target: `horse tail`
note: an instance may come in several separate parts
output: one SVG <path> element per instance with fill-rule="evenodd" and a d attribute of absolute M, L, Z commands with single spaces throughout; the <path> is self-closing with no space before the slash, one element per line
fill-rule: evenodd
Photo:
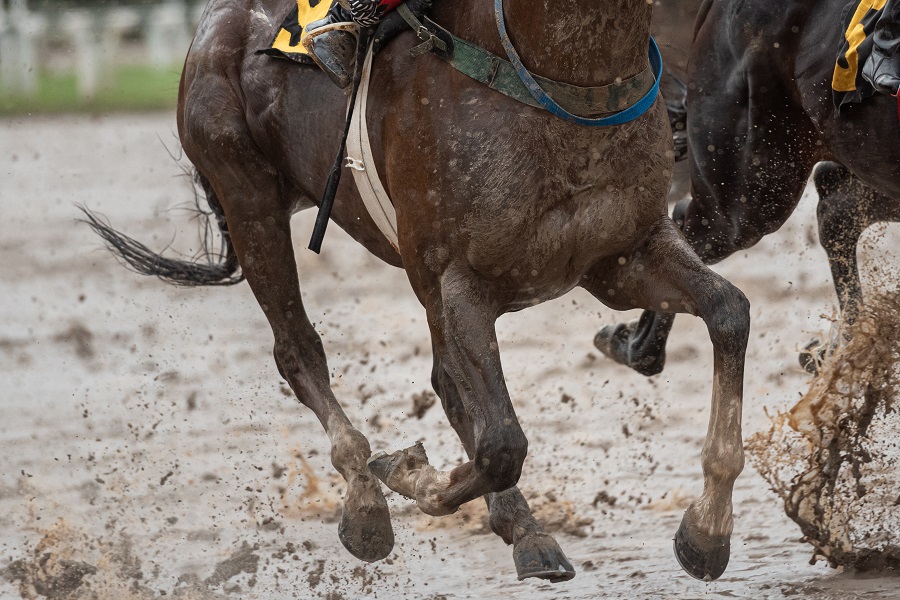
<path fill-rule="evenodd" d="M 208 180 L 194 169 L 193 178 L 195 186 L 195 203 L 197 214 L 201 221 L 202 250 L 194 257 L 187 259 L 170 258 L 155 252 L 136 240 L 113 229 L 110 225 L 84 206 L 78 206 L 86 218 L 81 220 L 88 224 L 104 241 L 108 249 L 128 268 L 140 274 L 155 276 L 170 284 L 189 287 L 234 285 L 244 280 L 229 233 L 222 206 Z M 212 224 L 214 219 L 220 233 L 219 249 L 214 248 Z M 201 195 L 197 187 L 202 191 L 209 210 L 205 210 L 200 206 Z"/>

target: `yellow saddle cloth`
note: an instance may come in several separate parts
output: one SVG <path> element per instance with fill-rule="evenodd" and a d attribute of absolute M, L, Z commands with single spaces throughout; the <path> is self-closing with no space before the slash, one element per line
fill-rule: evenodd
<path fill-rule="evenodd" d="M 297 0 L 296 4 L 284 19 L 269 47 L 260 52 L 277 57 L 287 58 L 302 63 L 313 64 L 312 58 L 300 41 L 306 32 L 306 27 L 311 23 L 325 17 L 331 5 L 331 0 Z"/>
<path fill-rule="evenodd" d="M 855 0 L 847 5 L 842 12 L 841 21 L 844 33 L 842 37 L 833 76 L 832 84 L 835 107 L 839 109 L 846 104 L 861 102 L 875 93 L 873 86 L 862 78 L 862 66 L 872 51 L 872 36 L 877 22 L 883 11 L 887 0 Z"/>

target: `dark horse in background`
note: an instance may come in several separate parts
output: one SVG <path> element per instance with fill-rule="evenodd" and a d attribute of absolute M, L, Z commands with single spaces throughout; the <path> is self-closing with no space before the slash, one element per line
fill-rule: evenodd
<path fill-rule="evenodd" d="M 715 263 L 740 250 L 753 246 L 764 236 L 779 229 L 795 209 L 815 164 L 814 182 L 820 197 L 817 211 L 820 241 L 827 253 L 844 323 L 852 323 L 859 313 L 862 297 L 856 258 L 856 245 L 864 229 L 877 222 L 900 222 L 900 128 L 896 98 L 878 95 L 836 113 L 830 85 L 843 29 L 840 16 L 849 0 L 661 0 L 659 8 L 668 15 L 657 22 L 681 25 L 667 27 L 674 44 L 688 32 L 695 31 L 687 75 L 687 125 L 692 197 L 676 206 L 673 216 L 694 251 L 707 263 Z M 599 348 L 615 360 L 648 376 L 663 371 L 666 343 L 674 318 L 672 312 L 646 311 L 637 322 L 604 327 L 594 340 Z M 801 364 L 813 371 L 822 351 L 810 350 L 801 355 Z"/>
<path fill-rule="evenodd" d="M 338 537 L 360 560 L 377 561 L 391 553 L 394 537 L 387 505 L 375 471 L 391 488 L 414 500 L 427 514 L 444 515 L 477 498 L 486 497 L 492 528 L 512 549 L 519 576 L 566 580 L 575 572 L 553 538 L 543 532 L 516 486 L 529 448 L 504 382 L 494 323 L 500 315 L 555 298 L 579 285 L 613 309 L 662 309 L 699 315 L 705 322 L 716 354 L 711 417 L 703 453 L 704 492 L 688 509 L 675 538 L 675 555 L 688 573 L 699 578 L 718 578 L 727 564 L 733 523 L 731 493 L 743 465 L 741 417 L 744 358 L 749 328 L 747 298 L 700 262 L 667 214 L 666 195 L 672 168 L 672 140 L 661 100 L 636 121 L 609 128 L 577 126 L 478 85 L 432 55 L 414 58 L 406 51 L 419 41 L 408 31 L 396 39 L 376 58 L 367 117 L 377 166 L 397 212 L 399 248 L 391 247 L 369 216 L 353 184 L 340 186 L 331 218 L 373 254 L 407 273 L 412 289 L 425 308 L 433 344 L 433 384 L 470 460 L 446 473 L 431 468 L 421 445 L 395 453 L 369 469 L 370 442 L 348 419 L 331 389 L 325 349 L 304 308 L 291 237 L 291 214 L 316 206 L 344 123 L 346 99 L 320 71 L 259 55 L 293 0 L 211 0 L 201 18 L 181 79 L 177 118 L 180 140 L 225 234 L 227 250 L 219 262 L 206 265 L 166 259 L 93 219 L 94 228 L 136 269 L 183 284 L 235 283 L 240 268 L 272 327 L 275 363 L 301 403 L 314 411 L 330 438 L 332 463 L 348 483 Z M 545 77 L 580 86 L 606 85 L 646 69 L 651 7 L 645 0 L 507 0 L 508 30 L 528 69 Z M 447 29 L 499 55 L 504 55 L 488 0 L 438 2 L 432 17 Z"/>

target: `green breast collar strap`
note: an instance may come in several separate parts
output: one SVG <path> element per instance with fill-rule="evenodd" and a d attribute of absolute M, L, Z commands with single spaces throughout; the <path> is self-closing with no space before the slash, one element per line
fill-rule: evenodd
<path fill-rule="evenodd" d="M 451 33 L 426 17 L 421 21 L 402 3 L 397 9 L 423 43 L 412 48 L 409 52 L 415 57 L 430 51 L 462 73 L 494 90 L 525 104 L 543 109 L 522 82 L 513 65 L 507 60 L 499 57 Z M 536 75 L 532 76 L 551 98 L 569 113 L 585 117 L 620 112 L 635 104 L 653 87 L 655 79 L 652 69 L 649 65 L 639 73 L 623 81 L 603 86 L 583 87 L 554 81 Z"/>

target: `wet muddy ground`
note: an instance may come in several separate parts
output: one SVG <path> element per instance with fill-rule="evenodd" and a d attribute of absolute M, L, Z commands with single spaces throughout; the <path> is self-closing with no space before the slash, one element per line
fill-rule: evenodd
<path fill-rule="evenodd" d="M 443 519 L 427 518 L 402 497 L 390 496 L 397 542 L 390 559 L 370 566 L 351 558 L 336 539 L 342 483 L 329 464 L 327 439 L 314 416 L 287 393 L 271 358 L 272 335 L 246 284 L 224 289 L 178 289 L 132 274 L 119 266 L 77 218 L 73 203 L 85 203 L 157 251 L 168 245 L 187 254 L 196 251 L 190 186 L 166 150 L 177 150 L 173 115 L 0 120 L 0 578 L 0 597 L 99 598 L 608 598 L 898 598 L 900 579 L 881 574 L 863 576 L 808 563 L 812 551 L 750 463 L 736 484 L 731 564 L 720 581 L 704 584 L 680 572 L 670 545 L 684 508 L 703 488 L 699 456 L 708 417 L 712 364 L 710 343 L 700 320 L 681 316 L 675 326 L 664 374 L 647 379 L 602 358 L 590 342 L 599 325 L 637 316 L 613 313 L 580 291 L 498 321 L 507 382 L 531 446 L 520 486 L 579 572 L 569 583 L 517 582 L 510 549 L 488 530 L 480 503 Z M 295 218 L 295 237 L 306 306 L 327 347 L 335 390 L 346 411 L 377 449 L 394 450 L 422 439 L 435 467 L 446 468 L 463 460 L 463 451 L 430 393 L 430 348 L 424 316 L 402 273 L 378 262 L 332 226 L 320 257 L 306 250 L 312 214 Z M 768 427 L 767 415 L 796 403 L 809 384 L 796 362 L 797 348 L 825 329 L 835 301 L 824 253 L 816 244 L 813 197 L 808 194 L 787 227 L 758 246 L 716 267 L 751 298 L 753 320 L 746 381 L 745 436 Z M 883 227 L 863 255 L 877 265 L 898 244 Z"/>

